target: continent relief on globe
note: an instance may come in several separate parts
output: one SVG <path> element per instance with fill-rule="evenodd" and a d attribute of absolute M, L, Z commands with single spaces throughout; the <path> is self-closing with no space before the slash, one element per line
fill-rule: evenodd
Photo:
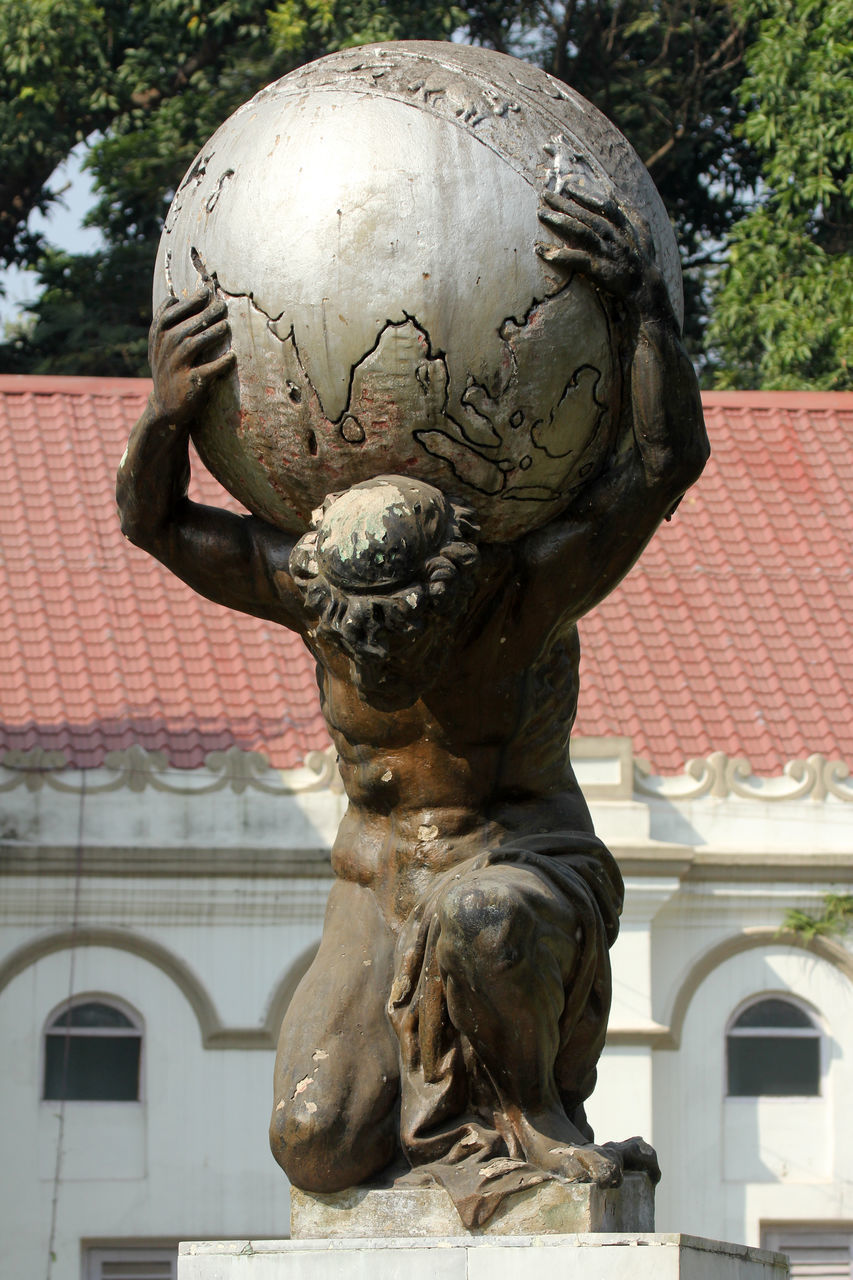
<path fill-rule="evenodd" d="M 414 475 L 475 506 L 485 540 L 507 541 L 539 526 L 565 508 L 605 463 L 613 443 L 622 398 L 620 350 L 606 303 L 581 276 L 556 276 L 536 254 L 535 245 L 551 236 L 537 218 L 544 189 L 614 194 L 624 208 L 639 208 L 649 224 L 676 314 L 681 312 L 678 255 L 666 213 L 645 169 L 622 135 L 586 101 L 548 75 L 504 55 L 445 43 L 396 43 L 345 51 L 301 68 L 257 94 L 225 123 L 203 149 L 178 189 L 162 236 L 155 275 L 155 307 L 171 293 L 186 297 L 206 279 L 227 302 L 235 369 L 216 383 L 193 437 L 203 462 L 249 510 L 287 531 L 301 534 L 326 494 L 383 473 Z"/>

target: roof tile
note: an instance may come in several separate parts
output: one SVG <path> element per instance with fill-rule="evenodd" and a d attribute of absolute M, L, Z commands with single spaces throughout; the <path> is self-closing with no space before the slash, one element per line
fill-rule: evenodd
<path fill-rule="evenodd" d="M 778 773 L 786 761 L 818 751 L 853 764 L 853 644 L 853 395 L 838 393 L 726 393 L 703 397 L 714 454 L 704 476 L 625 581 L 581 626 L 583 649 L 578 733 L 627 735 L 658 773 L 678 772 L 688 758 L 719 750 L 748 757 L 757 773 Z M 79 768 L 99 765 L 107 752 L 138 743 L 165 752 L 172 767 L 196 768 L 208 752 L 232 745 L 265 750 L 275 767 L 289 768 L 329 741 L 319 709 L 312 659 L 296 637 L 272 624 L 230 612 L 195 595 L 155 561 L 124 542 L 116 521 L 113 494 L 115 467 L 151 385 L 144 380 L 0 376 L 0 426 L 8 443 L 0 464 L 0 748 L 62 750 Z M 237 506 L 199 465 L 195 468 L 192 494 L 202 501 Z"/>

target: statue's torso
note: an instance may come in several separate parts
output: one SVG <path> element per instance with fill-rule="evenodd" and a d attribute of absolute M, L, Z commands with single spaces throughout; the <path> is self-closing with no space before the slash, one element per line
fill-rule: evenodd
<path fill-rule="evenodd" d="M 555 630 L 530 661 L 522 635 L 513 634 L 505 607 L 488 618 L 474 641 L 449 655 L 440 680 L 411 706 L 391 712 L 375 710 L 353 687 L 346 660 L 333 653 L 317 653 L 322 709 L 339 754 L 340 769 L 350 803 L 331 854 L 336 875 L 368 885 L 378 894 L 389 921 L 404 919 L 432 876 L 512 835 L 557 830 L 592 830 L 591 819 L 569 763 L 568 738 L 576 711 L 578 648 L 576 628 L 571 623 Z"/>

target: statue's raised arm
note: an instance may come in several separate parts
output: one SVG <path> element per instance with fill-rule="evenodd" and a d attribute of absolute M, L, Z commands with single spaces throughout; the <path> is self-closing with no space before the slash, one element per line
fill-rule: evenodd
<path fill-rule="evenodd" d="M 123 532 L 130 541 L 150 553 L 195 590 L 218 603 L 301 630 L 301 601 L 289 573 L 289 557 L 294 540 L 264 521 L 191 502 L 187 496 L 190 471 L 188 444 L 191 428 L 206 401 L 211 384 L 231 368 L 234 358 L 231 350 L 215 355 L 230 336 L 225 304 L 206 284 L 184 301 L 171 296 L 156 313 L 150 331 L 149 354 L 154 386 L 142 415 L 132 431 L 118 471 L 116 494 Z"/>
<path fill-rule="evenodd" d="M 619 432 L 610 462 L 565 514 L 527 537 L 523 546 L 530 576 L 531 603 L 548 614 L 569 610 L 577 619 L 600 602 L 634 564 L 661 521 L 671 515 L 686 490 L 700 476 L 709 454 L 697 379 L 683 345 L 666 286 L 654 260 L 654 248 L 647 226 L 635 212 L 631 219 L 615 201 L 585 193 L 556 195 L 548 192 L 539 218 L 564 241 L 562 245 L 539 245 L 538 252 L 551 266 L 584 276 L 620 314 L 621 326 L 632 350 Z"/>

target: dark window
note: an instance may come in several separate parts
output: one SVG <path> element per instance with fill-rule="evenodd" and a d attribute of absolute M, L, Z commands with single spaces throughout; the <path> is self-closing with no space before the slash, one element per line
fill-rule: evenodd
<path fill-rule="evenodd" d="M 814 1096 L 819 1094 L 820 1078 L 820 1032 L 810 1017 L 801 1007 L 785 999 L 774 997 L 756 1001 L 740 1013 L 730 1027 L 727 1038 L 728 1096 Z"/>
<path fill-rule="evenodd" d="M 177 1264 L 177 1248 L 128 1247 L 124 1248 L 93 1248 L 87 1251 L 87 1267 L 84 1280 L 175 1280 Z"/>
<path fill-rule="evenodd" d="M 43 1096 L 44 1100 L 105 1101 L 137 1101 L 139 1096 L 139 1075 L 141 1031 L 126 1014 L 114 1006 L 100 1001 L 85 1001 L 69 1006 L 53 1019 L 45 1035 L 45 1063 Z"/>

